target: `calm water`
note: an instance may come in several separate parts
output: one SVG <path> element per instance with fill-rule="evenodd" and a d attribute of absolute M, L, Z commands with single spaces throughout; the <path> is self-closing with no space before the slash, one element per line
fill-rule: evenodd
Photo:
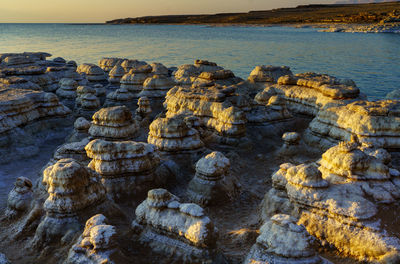
<path fill-rule="evenodd" d="M 161 62 L 168 66 L 175 66 L 191 62 L 198 58 L 209 59 L 233 71 L 236 75 L 245 78 L 256 65 L 265 64 L 290 66 L 294 72 L 314 71 L 334 75 L 341 78 L 352 78 L 370 99 L 382 98 L 393 89 L 400 89 L 400 35 L 388 34 L 370 34 L 320 33 L 315 29 L 299 29 L 280 27 L 224 27 L 156 25 L 75 25 L 53 24 L 0 24 L 0 52 L 46 51 L 58 56 L 75 60 L 79 63 L 88 62 L 97 63 L 102 56 L 112 56 L 132 58 L 153 62 Z"/>

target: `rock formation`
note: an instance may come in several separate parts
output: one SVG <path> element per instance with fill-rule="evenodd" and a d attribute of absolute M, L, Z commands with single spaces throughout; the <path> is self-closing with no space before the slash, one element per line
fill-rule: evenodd
<path fill-rule="evenodd" d="M 400 173 L 387 165 L 390 160 L 390 156 L 384 149 L 376 149 L 369 145 L 361 145 L 357 142 L 343 142 L 324 153 L 319 163 L 319 168 L 314 164 L 303 164 L 296 166 L 287 164 L 278 171 L 273 177 L 279 186 L 285 186 L 287 198 L 283 195 L 277 198 L 279 192 L 269 191 L 264 200 L 268 206 L 263 208 L 272 213 L 271 208 L 276 208 L 280 211 L 287 209 L 292 211 L 282 213 L 291 213 L 299 217 L 299 223 L 303 224 L 309 233 L 322 241 L 333 245 L 344 255 L 351 256 L 366 261 L 383 261 L 394 256 L 399 256 L 400 240 L 382 226 L 377 218 L 380 204 L 392 203 L 400 198 L 400 193 L 398 189 Z M 289 200 L 293 207 L 281 205 L 287 204 Z M 365 245 L 374 245 L 372 248 Z"/>
<path fill-rule="evenodd" d="M 97 97 L 96 95 L 96 91 L 94 88 L 87 86 L 79 86 L 76 91 L 77 93 L 76 103 L 75 108 L 75 113 L 77 116 L 81 116 L 90 119 L 93 115 L 100 107 L 100 101 Z"/>
<path fill-rule="evenodd" d="M 191 153 L 202 152 L 204 145 L 200 138 L 199 132 L 195 129 L 188 126 L 186 122 L 188 120 L 183 116 L 179 115 L 168 118 L 158 118 L 151 123 L 149 128 L 150 128 L 148 139 L 148 143 L 155 145 L 161 151 L 166 154 L 172 154 Z"/>
<path fill-rule="evenodd" d="M 77 96 L 76 91 L 78 84 L 75 80 L 67 78 L 62 78 L 64 79 L 61 79 L 59 84 L 60 88 L 57 89 L 56 93 L 60 99 L 62 103 L 71 109 L 73 109 L 74 108 L 75 100 Z"/>
<path fill-rule="evenodd" d="M 329 264 L 330 262 L 318 256 L 313 248 L 314 240 L 308 233 L 304 227 L 296 224 L 296 219 L 284 214 L 280 214 L 272 216 L 260 229 L 260 235 L 257 239 L 256 243 L 251 249 L 244 263 L 248 264 L 253 263 L 289 263 Z"/>
<path fill-rule="evenodd" d="M 163 75 L 154 75 L 151 77 L 146 79 L 144 83 L 143 84 L 143 89 L 139 94 L 140 97 L 145 96 L 149 98 L 159 98 L 164 99 L 164 98 L 169 90 L 175 85 L 174 81 L 170 78 Z"/>
<path fill-rule="evenodd" d="M 218 86 L 206 87 L 195 87 L 187 88 L 178 86 L 173 88 L 167 93 L 166 100 L 164 104 L 167 110 L 166 116 L 169 118 L 179 114 L 190 114 L 196 116 L 200 119 L 200 125 L 218 133 L 220 143 L 233 144 L 239 140 L 240 138 L 245 136 L 247 119 L 244 112 L 235 105 L 235 99 L 239 99 L 235 95 L 235 89 L 231 87 L 222 87 Z"/>
<path fill-rule="evenodd" d="M 103 58 L 99 61 L 99 65 L 101 69 L 105 72 L 110 72 L 116 65 L 120 65 L 123 61 L 125 59 L 117 58 Z"/>
<path fill-rule="evenodd" d="M 115 65 L 110 71 L 108 80 L 110 83 L 109 88 L 111 89 L 115 89 L 119 88 L 121 79 L 125 74 L 125 70 L 119 65 Z"/>
<path fill-rule="evenodd" d="M 91 127 L 89 129 L 89 134 L 94 138 L 98 138 L 113 141 L 118 141 L 132 139 L 135 135 L 138 129 L 137 123 L 133 118 L 132 114 L 129 109 L 124 106 L 114 106 L 116 107 L 103 108 L 98 111 L 93 115 L 93 119 Z"/>
<path fill-rule="evenodd" d="M 286 75 L 281 77 L 277 80 L 277 84 L 272 84 L 271 81 L 264 82 L 258 81 L 254 82 L 258 89 L 262 89 L 265 87 L 264 91 L 261 91 L 257 96 L 264 99 L 268 99 L 268 95 L 279 95 L 285 100 L 290 111 L 297 113 L 315 116 L 319 110 L 329 106 L 340 106 L 365 97 L 360 92 L 353 81 L 349 80 L 343 80 L 324 74 L 318 74 L 310 72 L 293 75 Z"/>
<path fill-rule="evenodd" d="M 135 118 L 138 119 L 140 120 L 138 121 L 142 121 L 146 119 L 149 119 L 149 117 L 152 112 L 150 101 L 147 97 L 140 97 L 138 101 L 138 107 L 136 110 L 136 114 Z"/>
<path fill-rule="evenodd" d="M 20 216 L 29 209 L 30 209 L 31 203 L 33 199 L 32 182 L 28 178 L 22 177 L 18 177 L 14 185 L 14 187 L 11 191 L 8 196 L 7 204 L 7 208 L 5 213 L 6 219 L 13 219 Z"/>
<path fill-rule="evenodd" d="M 106 75 L 102 69 L 98 66 L 94 64 L 85 63 L 78 66 L 77 71 L 80 74 L 85 74 L 86 77 L 89 82 L 97 83 L 98 82 L 102 83 L 106 81 Z"/>
<path fill-rule="evenodd" d="M 147 63 L 143 61 L 134 60 L 128 59 L 126 59 L 122 61 L 121 65 L 124 69 L 127 74 L 132 68 L 135 68 L 147 65 Z"/>
<path fill-rule="evenodd" d="M 117 231 L 115 227 L 111 225 L 108 225 L 108 220 L 103 214 L 97 214 L 86 221 L 85 228 L 82 234 L 70 250 L 67 258 L 64 263 L 67 264 L 84 264 L 91 263 L 95 264 L 108 263 L 119 263 L 112 260 L 113 258 L 118 257 L 123 254 L 117 249 Z"/>
<path fill-rule="evenodd" d="M 300 142 L 299 142 L 301 138 L 299 133 L 295 132 L 287 132 L 283 134 L 282 139 L 284 142 L 283 146 L 280 148 L 277 154 L 282 156 L 286 156 L 286 157 L 295 155 L 296 154 L 300 151 L 299 146 L 300 146 Z"/>
<path fill-rule="evenodd" d="M 190 182 L 188 186 L 187 193 L 190 201 L 202 205 L 214 205 L 220 203 L 225 203 L 233 198 L 237 192 L 237 183 L 229 172 L 230 162 L 221 152 L 212 152 L 198 161 L 196 164 L 196 173 L 194 177 Z"/>
<path fill-rule="evenodd" d="M 37 136 L 42 136 L 46 129 L 53 128 L 56 133 L 58 128 L 62 128 L 69 124 L 66 117 L 71 111 L 59 102 L 57 96 L 51 93 L 38 92 L 30 90 L 18 89 L 0 89 L 0 142 L 1 147 L 4 151 L 0 152 L 1 162 L 7 162 L 20 156 L 27 157 L 34 155 L 39 151 L 36 147 L 41 141 L 35 141 Z M 53 137 L 57 136 L 54 132 Z"/>
<path fill-rule="evenodd" d="M 74 123 L 74 131 L 68 137 L 66 141 L 68 143 L 81 141 L 83 139 L 88 137 L 89 136 L 88 131 L 90 127 L 91 123 L 83 117 L 80 117 L 76 119 Z"/>
<path fill-rule="evenodd" d="M 88 166 L 101 175 L 103 185 L 106 186 L 108 195 L 117 200 L 123 200 L 123 198 L 135 196 L 157 186 L 166 179 L 160 179 L 156 171 L 160 164 L 160 159 L 155 147 L 150 144 L 142 143 L 131 141 L 126 141 L 112 142 L 98 139 L 92 141 L 85 147 L 88 157 L 92 160 Z"/>
<path fill-rule="evenodd" d="M 104 107 L 119 106 L 125 106 L 130 109 L 132 109 L 132 110 L 136 108 L 136 98 L 137 98 L 134 94 L 130 92 L 125 88 L 122 87 L 108 94 L 107 95 L 104 105 Z"/>
<path fill-rule="evenodd" d="M 145 80 L 151 76 L 152 67 L 151 66 L 146 64 L 142 66 L 131 68 L 129 72 L 122 77 L 120 81 L 121 83 L 121 88 L 124 88 L 136 96 L 142 91 Z"/>
<path fill-rule="evenodd" d="M 45 169 L 43 177 L 43 184 L 45 185 L 49 195 L 43 206 L 46 213 L 45 217 L 37 228 L 35 236 L 32 242 L 33 246 L 41 247 L 56 242 L 69 232 L 75 232 L 79 231 L 80 227 L 79 221 L 77 216 L 80 211 L 90 206 L 94 206 L 101 203 L 105 200 L 105 196 L 106 192 L 97 175 L 78 163 L 72 159 L 64 159 L 59 161 L 55 164 Z"/>
<path fill-rule="evenodd" d="M 160 63 L 151 63 L 150 65 L 152 68 L 152 74 L 160 76 L 164 76 L 168 77 L 169 75 L 169 71 L 167 67 Z"/>
<path fill-rule="evenodd" d="M 313 120 L 310 124 L 305 138 L 308 143 L 319 146 L 325 150 L 340 141 L 347 141 L 351 139 L 352 135 L 356 136 L 360 142 L 372 143 L 373 145 L 391 149 L 395 149 L 400 147 L 398 119 L 400 105 L 397 101 L 384 100 L 375 102 L 363 101 L 355 102 L 344 106 L 330 107 L 323 110 Z"/>
<path fill-rule="evenodd" d="M 253 83 L 277 83 L 279 78 L 286 75 L 293 75 L 290 69 L 290 67 L 284 66 L 260 65 L 262 66 L 256 66 L 250 74 L 248 78 L 249 81 Z"/>
<path fill-rule="evenodd" d="M 136 220 L 131 224 L 135 231 L 140 234 L 140 240 L 146 243 L 156 252 L 171 257 L 171 261 L 183 263 L 200 263 L 211 262 L 214 256 L 215 241 L 217 237 L 215 229 L 212 222 L 204 213 L 202 208 L 195 204 L 190 204 L 180 203 L 177 197 L 173 195 L 164 189 L 155 189 L 148 192 L 147 199 L 136 208 Z"/>

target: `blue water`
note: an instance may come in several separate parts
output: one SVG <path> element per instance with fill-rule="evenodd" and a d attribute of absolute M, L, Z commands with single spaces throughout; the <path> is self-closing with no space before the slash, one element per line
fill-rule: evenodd
<path fill-rule="evenodd" d="M 0 24 L 0 52 L 46 51 L 58 56 L 75 60 L 79 63 L 88 62 L 97 63 L 102 56 L 111 56 L 133 58 L 153 62 L 161 62 L 168 66 L 175 66 L 191 62 L 198 58 L 211 60 L 226 68 L 231 69 L 236 75 L 245 78 L 256 65 L 266 64 L 290 66 L 295 73 L 313 71 L 330 74 L 342 78 L 352 78 L 370 99 L 382 98 L 393 89 L 400 89 L 400 35 L 390 34 L 379 34 L 321 33 L 312 28 L 299 29 L 284 27 L 214 27 L 191 25 L 176 26 L 172 25 L 76 25 L 54 24 Z"/>

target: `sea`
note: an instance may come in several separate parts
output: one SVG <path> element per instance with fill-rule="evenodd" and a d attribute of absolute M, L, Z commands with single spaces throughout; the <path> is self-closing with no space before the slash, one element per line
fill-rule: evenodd
<path fill-rule="evenodd" d="M 255 66 L 260 65 L 290 66 L 294 73 L 310 72 L 326 73 L 341 78 L 352 78 L 364 94 L 371 100 L 382 99 L 388 93 L 395 89 L 400 89 L 400 34 L 331 33 L 319 32 L 317 28 L 232 26 L 221 27 L 204 25 L 112 25 L 100 24 L 96 25 L 74 24 L 0 24 L 0 53 L 31 51 L 43 51 L 51 53 L 55 57 L 62 57 L 68 60 L 74 60 L 78 63 L 97 63 L 103 57 L 118 57 L 143 60 L 149 62 L 160 62 L 169 67 L 192 63 L 196 59 L 207 59 L 233 71 L 239 77 L 246 78 Z"/>

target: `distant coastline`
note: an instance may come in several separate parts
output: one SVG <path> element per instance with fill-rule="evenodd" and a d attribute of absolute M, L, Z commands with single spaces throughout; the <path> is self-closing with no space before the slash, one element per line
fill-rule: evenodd
<path fill-rule="evenodd" d="M 400 10 L 400 1 L 390 2 L 368 4 L 339 4 L 303 5 L 292 8 L 284 8 L 262 11 L 252 11 L 245 13 L 227 13 L 199 15 L 177 15 L 151 16 L 131 18 L 124 18 L 106 21 L 106 24 L 176 24 L 180 25 L 187 24 L 226 25 L 277 25 L 310 24 L 370 24 L 379 22 L 394 10 Z"/>

